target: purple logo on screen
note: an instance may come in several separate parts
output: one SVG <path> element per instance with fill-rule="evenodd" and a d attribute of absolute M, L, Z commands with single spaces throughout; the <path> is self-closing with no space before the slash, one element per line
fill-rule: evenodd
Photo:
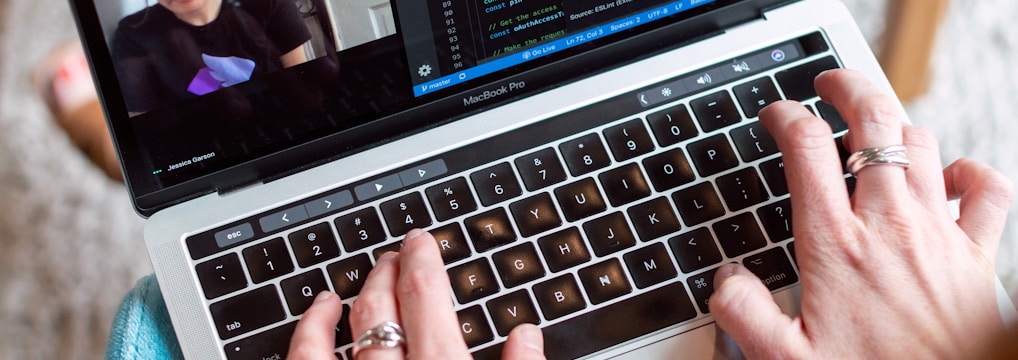
<path fill-rule="evenodd" d="M 202 54 L 202 58 L 207 67 L 200 69 L 188 87 L 188 91 L 199 96 L 207 94 L 217 90 L 250 80 L 252 74 L 255 67 L 255 62 L 251 60 L 237 57 L 219 57 Z"/>

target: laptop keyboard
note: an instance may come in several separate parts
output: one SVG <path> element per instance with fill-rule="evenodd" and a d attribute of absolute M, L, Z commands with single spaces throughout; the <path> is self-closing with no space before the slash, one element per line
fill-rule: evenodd
<path fill-rule="evenodd" d="M 526 322 L 542 326 L 549 359 L 575 358 L 708 315 L 714 272 L 723 262 L 741 262 L 774 291 L 796 283 L 791 210 L 779 149 L 755 117 L 766 104 L 783 99 L 801 100 L 824 117 L 837 133 L 847 128 L 834 108 L 819 102 L 811 84 L 818 72 L 840 66 L 824 45 L 820 52 L 743 77 L 703 86 L 703 91 L 645 108 L 647 112 L 615 113 L 611 100 L 544 121 L 426 161 L 420 165 L 311 198 L 188 238 L 187 243 L 212 321 L 228 358 L 260 358 L 285 353 L 296 322 L 320 290 L 335 291 L 348 304 L 359 292 L 376 258 L 386 251 L 398 251 L 403 234 L 414 227 L 428 229 L 437 239 L 449 276 L 464 339 L 477 358 L 499 358 L 503 341 L 514 326 Z M 336 329 L 337 355 L 349 358 L 352 335 L 345 315 Z"/>

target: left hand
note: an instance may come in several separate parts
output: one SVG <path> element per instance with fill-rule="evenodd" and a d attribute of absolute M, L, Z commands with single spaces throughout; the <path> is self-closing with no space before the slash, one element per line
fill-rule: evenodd
<path fill-rule="evenodd" d="M 393 321 L 402 326 L 407 344 L 404 348 L 371 347 L 353 350 L 357 359 L 471 359 L 470 354 L 461 334 L 450 293 L 450 284 L 436 240 L 429 233 L 419 230 L 412 230 L 405 237 L 400 253 L 386 253 L 379 257 L 374 268 L 365 280 L 365 284 L 351 308 L 350 321 L 352 333 L 358 336 L 369 329 L 387 321 Z M 325 291 L 318 296 L 299 322 L 292 338 L 288 358 L 293 359 L 313 359 L 332 358 L 335 350 L 334 328 L 342 313 L 341 300 L 335 294 Z M 504 346 L 503 359 L 543 359 L 543 340 L 540 330 L 532 324 L 523 324 L 513 330 Z"/>

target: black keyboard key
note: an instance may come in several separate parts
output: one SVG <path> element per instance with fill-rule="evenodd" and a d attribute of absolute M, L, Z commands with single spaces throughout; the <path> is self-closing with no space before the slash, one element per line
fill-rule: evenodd
<path fill-rule="evenodd" d="M 385 242 L 389 238 L 382 226 L 381 221 L 375 209 L 368 207 L 340 217 L 335 220 L 335 225 L 345 249 L 349 252 L 353 252 L 367 247 Z"/>
<path fill-rule="evenodd" d="M 440 221 L 444 221 L 470 213 L 477 209 L 477 204 L 473 196 L 465 179 L 461 178 L 458 178 L 430 187 L 425 191 L 436 217 Z"/>
<path fill-rule="evenodd" d="M 661 147 L 667 147 L 695 137 L 698 132 L 688 111 L 685 105 L 680 105 L 675 107 L 659 112 L 648 115 L 647 120 L 658 142 Z"/>
<path fill-rule="evenodd" d="M 760 164 L 760 170 L 772 193 L 775 197 L 786 195 L 789 193 L 784 171 L 783 158 L 780 157 Z"/>
<path fill-rule="evenodd" d="M 224 349 L 227 359 L 234 360 L 259 359 L 281 359 L 285 358 L 288 352 L 291 338 L 296 326 L 296 322 L 292 322 L 232 343 L 226 344 Z"/>
<path fill-rule="evenodd" d="M 832 106 L 823 102 L 817 102 L 816 105 L 821 117 L 828 123 L 834 133 L 836 134 L 849 129 L 847 124 L 839 112 Z"/>
<path fill-rule="evenodd" d="M 632 222 L 641 241 L 648 242 L 666 235 L 680 230 L 681 226 L 677 217 L 672 209 L 671 205 L 664 196 L 630 208 L 627 211 Z"/>
<path fill-rule="evenodd" d="M 568 315 L 586 308 L 586 303 L 572 274 L 565 274 L 563 275 L 537 284 L 533 286 L 534 295 L 546 319 L 553 320 Z"/>
<path fill-rule="evenodd" d="M 697 315 L 683 285 L 679 283 L 674 283 L 634 297 L 547 327 L 542 330 L 546 344 L 545 353 L 548 359 L 573 359 L 599 351 L 676 324 L 691 319 Z"/>
<path fill-rule="evenodd" d="M 561 144 L 559 148 L 564 158 L 566 164 L 573 176 L 580 176 L 605 167 L 611 164 L 611 160 L 608 155 L 598 135 L 594 133 Z"/>
<path fill-rule="evenodd" d="M 290 258 L 289 252 L 282 238 L 276 238 L 266 242 L 253 246 L 242 251 L 243 256 L 252 280 L 255 283 L 261 283 L 286 274 L 293 271 L 294 265 Z"/>
<path fill-rule="evenodd" d="M 797 265 L 797 259 L 795 251 L 794 241 L 788 243 L 787 248 L 792 260 L 796 263 L 796 267 Z"/>
<path fill-rule="evenodd" d="M 785 254 L 783 248 L 777 247 L 763 252 L 759 254 L 751 255 L 743 259 L 743 265 L 749 270 L 762 280 L 769 290 L 773 291 L 798 282 L 798 278 L 788 258 Z"/>
<path fill-rule="evenodd" d="M 380 209 L 392 237 L 401 237 L 411 230 L 417 228 L 424 228 L 431 225 L 433 222 L 422 197 L 420 193 L 413 192 L 392 200 L 384 202 L 380 205 Z"/>
<path fill-rule="evenodd" d="M 742 121 L 742 117 L 739 113 L 731 96 L 727 91 L 720 91 L 692 101 L 691 100 L 690 105 L 694 113 L 704 132 L 708 133 Z"/>
<path fill-rule="evenodd" d="M 583 286 L 592 304 L 599 304 L 622 296 L 632 292 L 632 288 L 626 277 L 621 264 L 618 259 L 611 259 L 606 261 L 589 266 L 579 270 L 578 275 Z"/>
<path fill-rule="evenodd" d="M 700 176 L 707 177 L 735 167 L 739 165 L 739 161 L 726 137 L 722 133 L 709 138 L 692 143 L 686 147 L 691 159 Z"/>
<path fill-rule="evenodd" d="M 589 261 L 591 257 L 585 245 L 582 237 L 578 229 L 574 228 L 569 228 L 538 239 L 538 244 L 550 270 L 553 272 L 558 272 Z"/>
<path fill-rule="evenodd" d="M 555 190 L 555 195 L 566 219 L 569 221 L 576 221 L 596 214 L 602 212 L 606 209 L 606 204 L 596 184 L 592 178 L 587 178 L 561 187 Z"/>
<path fill-rule="evenodd" d="M 634 119 L 619 125 L 614 126 L 604 130 L 604 136 L 613 155 L 619 163 L 650 152 L 654 150 L 654 145 L 647 130 L 640 119 Z"/>
<path fill-rule="evenodd" d="M 230 253 L 208 261 L 195 265 L 196 273 L 206 298 L 210 300 L 221 296 L 244 288 L 248 284 L 238 256 L 234 253 Z"/>
<path fill-rule="evenodd" d="M 730 134 L 735 145 L 740 155 L 745 162 L 752 162 L 777 153 L 778 149 L 775 141 L 771 135 L 764 130 L 763 125 L 757 121 L 752 123 L 732 130 Z"/>
<path fill-rule="evenodd" d="M 597 219 L 592 220 L 584 224 L 583 228 L 593 252 L 598 256 L 604 256 L 636 245 L 636 239 L 624 215 L 620 211 Z"/>
<path fill-rule="evenodd" d="M 844 143 L 844 137 L 843 136 L 835 138 L 836 147 L 839 153 L 840 163 L 843 164 L 843 174 L 849 174 L 847 166 L 847 162 L 851 154 L 847 149 Z"/>
<path fill-rule="evenodd" d="M 304 229 L 296 231 L 288 235 L 288 239 L 298 264 L 302 267 L 307 267 L 338 257 L 340 254 L 339 246 L 331 226 L 327 223 L 321 223 Z"/>
<path fill-rule="evenodd" d="M 716 268 L 687 278 L 687 283 L 696 302 L 702 313 L 706 314 L 710 314 L 709 303 L 709 299 L 714 291 L 714 278 L 717 270 Z"/>
<path fill-rule="evenodd" d="M 494 339 L 493 333 L 483 310 L 479 305 L 476 305 L 457 312 L 460 325 L 460 329 L 467 346 L 471 348 L 489 342 Z"/>
<path fill-rule="evenodd" d="M 726 256 L 730 258 L 734 258 L 755 250 L 765 247 L 767 242 L 752 213 L 747 212 L 714 223 L 712 227 Z"/>
<path fill-rule="evenodd" d="M 529 237 L 555 228 L 562 224 L 562 223 L 555 205 L 551 197 L 548 193 L 542 193 L 514 203 L 510 205 L 510 209 L 522 236 Z"/>
<path fill-rule="evenodd" d="M 734 93 L 740 104 L 747 118 L 754 118 L 758 116 L 760 110 L 770 104 L 781 100 L 781 97 L 770 77 L 764 77 L 733 88 Z"/>
<path fill-rule="evenodd" d="M 793 236 L 792 217 L 792 211 L 790 199 L 785 199 L 776 203 L 762 207 L 757 210 L 757 214 L 760 219 L 767 234 L 772 242 L 778 242 L 786 240 Z"/>
<path fill-rule="evenodd" d="M 468 236 L 476 252 L 480 253 L 515 241 L 517 236 L 510 223 L 508 216 L 503 208 L 496 208 L 486 212 L 467 218 L 464 222 Z"/>
<path fill-rule="evenodd" d="M 677 273 L 667 251 L 662 243 L 655 244 L 639 249 L 624 255 L 624 259 L 631 275 L 636 286 L 641 289 L 661 283 L 675 278 Z"/>
<path fill-rule="evenodd" d="M 480 200 L 484 206 L 488 206 L 517 197 L 523 192 L 513 170 L 509 163 L 502 163 L 497 165 L 471 173 L 470 177 Z"/>
<path fill-rule="evenodd" d="M 492 318 L 493 324 L 497 332 L 501 336 L 508 336 L 509 332 L 516 326 L 524 323 L 539 324 L 541 321 L 536 309 L 526 289 L 522 289 L 512 293 L 496 298 L 487 302 L 487 307 Z"/>
<path fill-rule="evenodd" d="M 643 163 L 651 182 L 658 192 L 663 192 L 671 189 L 691 182 L 695 180 L 695 175 L 682 150 L 677 148 L 661 154 L 650 157 L 644 160 Z"/>
<path fill-rule="evenodd" d="M 728 207 L 732 211 L 737 211 L 763 202 L 769 199 L 769 196 L 755 169 L 751 167 L 748 167 L 718 178 L 716 181 L 717 186 Z"/>
<path fill-rule="evenodd" d="M 281 289 L 291 314 L 295 316 L 301 315 L 308 309 L 319 292 L 329 290 L 327 283 L 320 269 L 314 269 L 310 271 L 290 278 L 285 279 L 280 282 Z"/>
<path fill-rule="evenodd" d="M 219 335 L 221 339 L 225 340 L 286 319 L 286 313 L 274 286 L 269 285 L 214 303 L 210 305 L 210 312 Z"/>
<path fill-rule="evenodd" d="M 673 194 L 673 199 L 679 214 L 686 225 L 691 226 L 719 217 L 725 214 L 725 210 L 719 197 L 713 186 L 708 182 L 704 182 L 679 191 Z"/>
<path fill-rule="evenodd" d="M 511 248 L 497 252 L 492 255 L 492 259 L 502 281 L 506 288 L 511 288 L 545 276 L 545 270 L 532 243 L 527 242 Z"/>
<path fill-rule="evenodd" d="M 330 264 L 326 268 L 336 294 L 342 298 L 347 299 L 357 295 L 360 291 L 368 274 L 373 267 L 371 260 L 367 254 L 359 254 L 359 255 Z"/>
<path fill-rule="evenodd" d="M 699 228 L 690 232 L 679 235 L 670 239 L 669 244 L 683 273 L 690 273 L 718 263 L 723 259 L 721 254 L 710 231 L 706 228 Z"/>
<path fill-rule="evenodd" d="M 599 178 L 608 199 L 613 206 L 621 206 L 641 199 L 651 195 L 651 191 L 649 185 L 645 179 L 638 165 L 634 163 L 602 173 Z"/>
<path fill-rule="evenodd" d="M 535 191 L 566 180 L 566 174 L 557 154 L 553 148 L 547 148 L 537 152 L 520 157 L 515 160 L 516 165 L 524 184 L 528 190 Z"/>
<path fill-rule="evenodd" d="M 349 321 L 349 315 L 351 311 L 350 305 L 343 304 L 342 309 L 342 314 L 339 322 L 335 327 L 335 333 L 334 340 L 336 347 L 340 347 L 351 344 L 353 340 L 352 337 L 352 332 Z M 347 357 L 351 359 L 353 357 Z"/>
<path fill-rule="evenodd" d="M 448 272 L 453 292 L 460 304 L 465 304 L 499 292 L 500 288 L 486 258 L 480 258 L 449 269 Z"/>
<path fill-rule="evenodd" d="M 458 223 L 451 223 L 429 231 L 433 236 L 438 244 L 444 263 L 449 264 L 453 262 L 467 258 L 471 253 L 462 229 Z"/>
<path fill-rule="evenodd" d="M 779 72 L 775 76 L 778 84 L 783 91 L 787 99 L 801 101 L 807 100 L 817 96 L 814 84 L 815 77 L 826 70 L 839 68 L 840 67 L 834 57 L 829 56 L 791 69 Z"/>

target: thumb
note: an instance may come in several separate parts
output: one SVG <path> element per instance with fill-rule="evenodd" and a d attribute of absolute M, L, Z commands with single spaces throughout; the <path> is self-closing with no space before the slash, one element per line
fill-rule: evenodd
<path fill-rule="evenodd" d="M 739 264 L 728 264 L 719 268 L 714 278 L 715 290 L 709 300 L 710 310 L 719 326 L 732 337 L 748 358 L 767 358 L 782 357 L 786 352 L 789 339 L 783 331 L 791 326 L 792 319 L 782 313 L 769 291 L 757 276 Z"/>
<path fill-rule="evenodd" d="M 525 323 L 514 328 L 510 333 L 503 349 L 502 359 L 545 359 L 543 341 L 543 335 L 541 331 L 536 325 Z"/>

